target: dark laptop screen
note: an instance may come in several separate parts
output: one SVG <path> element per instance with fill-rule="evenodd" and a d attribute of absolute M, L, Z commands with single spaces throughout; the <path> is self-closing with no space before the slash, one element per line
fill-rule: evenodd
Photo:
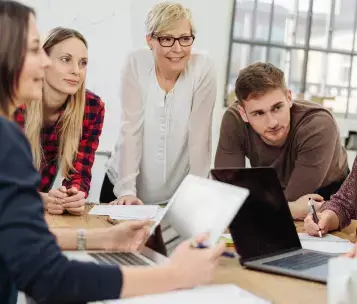
<path fill-rule="evenodd" d="M 211 172 L 213 178 L 219 181 L 246 188 L 250 190 L 250 195 L 237 214 L 230 226 L 230 231 L 235 244 L 236 249 L 241 258 L 242 262 L 264 256 L 270 255 L 288 250 L 301 248 L 301 246 L 292 217 L 278 178 L 273 168 L 236 168 L 234 169 L 213 169 Z"/>

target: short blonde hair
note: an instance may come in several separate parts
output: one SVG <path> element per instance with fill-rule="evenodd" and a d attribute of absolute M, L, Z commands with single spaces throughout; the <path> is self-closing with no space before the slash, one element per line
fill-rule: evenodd
<path fill-rule="evenodd" d="M 195 35 L 195 29 L 192 22 L 192 15 L 190 9 L 186 8 L 179 3 L 169 2 L 164 2 L 156 5 L 150 10 L 147 16 L 146 23 L 146 28 L 147 34 L 160 34 L 164 32 L 173 28 L 173 25 L 176 21 L 185 20 L 185 19 L 189 21 L 191 26 L 191 33 Z"/>

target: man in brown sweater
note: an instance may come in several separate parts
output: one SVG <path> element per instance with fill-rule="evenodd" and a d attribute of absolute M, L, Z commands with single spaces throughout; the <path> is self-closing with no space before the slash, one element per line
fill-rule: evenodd
<path fill-rule="evenodd" d="M 265 63 L 255 63 L 240 71 L 235 88 L 237 102 L 228 109 L 224 115 L 220 132 L 220 137 L 215 160 L 215 168 L 245 167 L 245 157 L 248 158 L 252 167 L 258 167 L 271 166 L 275 168 L 278 175 L 292 214 L 294 218 L 301 218 L 306 217 L 308 194 L 318 193 L 323 197 L 312 195 L 317 200 L 327 199 L 338 190 L 348 174 L 347 154 L 340 141 L 338 126 L 330 112 L 319 105 L 308 101 L 292 101 L 291 92 L 286 86 L 283 72 L 271 64 Z"/>

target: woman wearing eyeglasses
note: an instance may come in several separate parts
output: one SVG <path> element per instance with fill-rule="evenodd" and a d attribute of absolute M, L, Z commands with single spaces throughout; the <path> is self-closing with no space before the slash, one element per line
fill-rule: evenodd
<path fill-rule="evenodd" d="M 154 204 L 168 200 L 188 173 L 204 177 L 208 176 L 211 159 L 211 131 L 212 115 L 216 94 L 216 79 L 212 63 L 206 56 L 192 52 L 192 45 L 195 39 L 195 30 L 192 23 L 190 11 L 180 4 L 167 2 L 156 5 L 148 14 L 146 22 L 147 33 L 146 38 L 149 49 L 135 51 L 129 56 L 121 76 L 121 99 L 123 110 L 123 123 L 120 137 L 113 153 L 106 176 L 103 183 L 100 200 L 117 204 Z"/>

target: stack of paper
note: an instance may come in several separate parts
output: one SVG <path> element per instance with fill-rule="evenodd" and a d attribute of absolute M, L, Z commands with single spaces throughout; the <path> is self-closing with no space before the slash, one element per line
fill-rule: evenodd
<path fill-rule="evenodd" d="M 222 303 L 233 303 L 256 304 L 266 304 L 271 303 L 252 294 L 232 284 L 224 284 L 220 285 L 211 285 L 192 289 L 175 291 L 166 293 L 132 298 L 112 301 L 108 301 L 105 303 L 112 304 L 116 303 L 125 304 L 172 304 L 195 303 L 213 304 Z"/>
<path fill-rule="evenodd" d="M 129 220 L 133 219 L 140 220 L 151 219 L 155 219 L 157 215 L 159 207 L 158 205 L 99 205 L 93 207 L 88 214 L 91 215 L 104 215 L 109 216 L 113 219 L 120 220 Z"/>
<path fill-rule="evenodd" d="M 311 236 L 306 233 L 299 233 L 299 237 L 303 248 L 306 249 L 324 252 L 340 254 L 345 253 L 349 251 L 353 248 L 354 244 L 353 244 L 347 240 L 338 237 L 330 234 L 325 235 L 321 238 Z"/>

